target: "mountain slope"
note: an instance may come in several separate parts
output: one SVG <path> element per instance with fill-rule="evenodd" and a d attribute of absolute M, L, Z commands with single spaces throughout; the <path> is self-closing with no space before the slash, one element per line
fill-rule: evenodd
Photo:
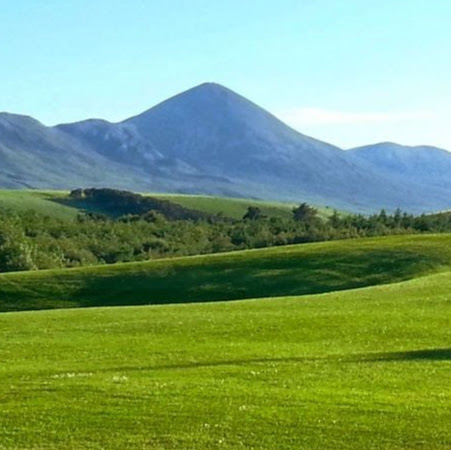
<path fill-rule="evenodd" d="M 327 204 L 331 202 L 333 206 L 358 208 L 368 204 L 377 204 L 382 191 L 386 190 L 387 183 L 374 182 L 375 174 L 369 177 L 364 173 L 338 148 L 298 133 L 258 106 L 230 90 L 214 83 L 206 83 L 176 96 L 137 116 L 122 123 L 137 131 L 166 155 L 186 161 L 191 165 L 220 176 L 227 175 L 235 179 L 261 186 L 261 196 L 281 200 L 297 200 L 301 198 L 317 203 Z M 356 186 L 360 186 L 360 199 L 356 195 Z"/>
<path fill-rule="evenodd" d="M 228 189 L 238 191 L 241 195 L 289 200 L 317 197 L 323 202 L 330 197 L 330 172 L 339 165 L 342 169 L 334 183 L 344 184 L 344 176 L 353 170 L 338 148 L 299 134 L 262 109 L 232 91 L 213 83 L 206 83 L 176 96 L 135 117 L 118 124 L 112 124 L 101 121 L 90 121 L 74 124 L 60 125 L 58 128 L 95 147 L 98 153 L 145 168 L 150 173 L 169 178 L 193 178 L 190 192 L 203 193 L 222 193 Z M 205 180 L 212 176 L 219 192 L 205 190 Z"/>
<path fill-rule="evenodd" d="M 341 149 L 298 133 L 258 106 L 230 90 L 214 83 L 205 83 L 176 96 L 139 115 L 118 124 L 110 124 L 95 122 L 61 125 L 60 129 L 90 143 L 96 142 L 96 150 L 100 153 L 109 155 L 119 162 L 126 160 L 169 179 L 192 175 L 193 186 L 185 186 L 185 191 L 200 193 L 206 192 L 205 174 L 215 177 L 215 190 L 206 193 L 228 193 L 280 200 L 297 201 L 301 199 L 316 203 L 366 211 L 383 207 L 394 208 L 403 204 L 405 197 L 412 198 L 412 194 L 391 180 L 362 169 L 357 163 L 349 159 Z M 422 209 L 422 205 L 411 205 L 413 209 Z"/>
<path fill-rule="evenodd" d="M 97 186 L 107 183 L 118 187 L 127 185 L 126 178 L 144 187 L 146 183 L 142 183 L 142 176 L 95 152 L 90 146 L 80 142 L 57 128 L 47 127 L 30 117 L 11 114 L 0 113 L 0 182 L 2 187 L 15 188 L 19 187 L 66 188 L 71 188 L 87 184 Z"/>
<path fill-rule="evenodd" d="M 227 88 L 213 83 L 205 83 L 173 97 L 139 115 L 116 124 L 100 120 L 91 120 L 49 128 L 31 119 L 18 116 L 0 115 L 0 187 L 18 187 L 71 188 L 75 186 L 110 186 L 132 190 L 205 194 L 298 202 L 303 201 L 362 212 L 374 211 L 381 208 L 394 209 L 398 207 L 414 212 L 425 212 L 450 208 L 451 189 L 446 172 L 442 170 L 441 183 L 430 177 L 419 184 L 410 171 L 404 175 L 395 167 L 390 170 L 377 160 L 365 157 L 363 150 L 345 152 L 334 146 L 298 133 L 258 106 Z M 446 155 L 440 154 L 434 163 L 438 168 Z M 421 160 L 420 167 L 427 173 L 428 165 Z M 10 121 L 17 131 L 10 131 Z"/>
<path fill-rule="evenodd" d="M 415 183 L 440 187 L 447 189 L 451 189 L 451 152 L 438 148 L 427 146 L 414 146 L 416 147 L 404 146 L 389 142 L 385 142 L 353 149 L 348 152 L 356 163 L 369 165 L 379 172 L 391 177 L 395 177 L 409 181 L 414 180 Z"/>

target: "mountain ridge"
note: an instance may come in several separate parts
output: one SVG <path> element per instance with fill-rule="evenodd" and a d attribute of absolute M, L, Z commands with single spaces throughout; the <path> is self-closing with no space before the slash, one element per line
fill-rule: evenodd
<path fill-rule="evenodd" d="M 400 207 L 416 213 L 450 208 L 451 181 L 439 167 L 451 163 L 451 153 L 431 147 L 438 168 L 431 173 L 440 173 L 439 182 L 435 182 L 430 173 L 422 173 L 411 160 L 408 164 L 408 174 L 397 173 L 397 167 L 391 168 L 377 154 L 377 148 L 382 148 L 381 154 L 387 155 L 388 147 L 399 144 L 381 143 L 345 151 L 335 146 L 300 133 L 251 101 L 229 89 L 216 83 L 201 84 L 161 102 L 139 114 L 116 123 L 100 119 L 91 119 L 48 127 L 28 116 L 0 113 L 0 186 L 11 187 L 68 188 L 83 186 L 109 186 L 133 190 L 221 195 L 292 201 L 304 201 L 363 212 Z"/>

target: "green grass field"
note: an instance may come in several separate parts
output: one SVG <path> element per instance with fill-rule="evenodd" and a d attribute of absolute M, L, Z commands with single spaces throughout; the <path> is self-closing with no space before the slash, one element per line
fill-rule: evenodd
<path fill-rule="evenodd" d="M 154 303 L 181 303 L 168 305 L 81 308 L 46 311 L 7 312 L 0 314 L 0 448 L 11 449 L 239 449 L 451 449 L 451 322 L 451 235 L 421 235 L 342 241 L 148 262 L 65 270 L 4 274 L 0 276 L 0 302 L 2 310 Z M 266 297 L 242 301 L 219 301 Z"/>
<path fill-rule="evenodd" d="M 450 304 L 451 278 L 448 272 L 398 284 L 312 296 L 188 305 L 86 309 L 1 314 L 0 319 L 1 348 L 0 353 L 0 441 L 3 448 L 119 449 L 130 448 L 168 449 L 260 448 L 271 449 L 446 449 L 451 447 L 451 386 L 449 382 L 451 363 Z"/>
<path fill-rule="evenodd" d="M 78 201 L 72 201 L 67 198 L 68 191 L 13 190 L 0 190 L 0 209 L 23 211 L 31 209 L 48 215 L 65 219 L 75 218 L 78 213 L 85 211 L 93 211 L 86 203 Z M 290 217 L 292 213 L 292 208 L 298 205 L 283 203 L 267 202 L 248 199 L 223 198 L 211 196 L 168 194 L 145 194 L 171 201 L 185 207 L 213 214 L 221 214 L 225 217 L 240 219 L 246 212 L 248 206 L 258 206 L 264 215 L 272 217 Z M 318 210 L 319 216 L 325 218 L 332 214 L 333 210 L 321 206 Z"/>
<path fill-rule="evenodd" d="M 446 269 L 451 265 L 451 235 L 438 235 L 394 236 L 382 238 L 349 240 L 288 246 L 191 257 L 172 258 L 142 262 L 67 269 L 0 274 L 0 311 L 52 308 L 177 303 L 230 300 L 312 294 L 400 281 Z"/>
<path fill-rule="evenodd" d="M 21 212 L 29 210 L 33 210 L 50 216 L 65 219 L 70 219 L 75 218 L 79 211 L 75 208 L 59 203 L 60 200 L 67 196 L 68 192 L 62 191 L 49 191 L 27 190 L 0 190 L 0 210 L 8 210 Z"/>
<path fill-rule="evenodd" d="M 284 203 L 270 202 L 247 199 L 243 199 L 196 195 L 159 194 L 150 194 L 160 198 L 163 198 L 188 208 L 202 211 L 213 214 L 221 214 L 226 217 L 240 219 L 246 213 L 248 206 L 256 206 L 260 208 L 263 215 L 270 217 L 275 217 L 288 218 L 292 216 L 292 209 L 298 204 L 290 203 Z M 317 207 L 319 217 L 326 218 L 333 214 L 333 209 L 326 207 Z"/>

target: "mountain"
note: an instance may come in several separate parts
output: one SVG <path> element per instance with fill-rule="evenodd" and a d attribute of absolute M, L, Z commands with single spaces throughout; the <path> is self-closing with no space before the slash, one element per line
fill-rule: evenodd
<path fill-rule="evenodd" d="M 357 148 L 350 150 L 349 154 L 355 162 L 361 165 L 367 165 L 381 173 L 389 177 L 395 177 L 409 183 L 413 180 L 416 184 L 421 184 L 427 186 L 434 186 L 446 189 L 451 189 L 451 152 L 434 147 L 426 146 L 404 146 L 389 142 L 386 142 Z"/>
<path fill-rule="evenodd" d="M 113 185 L 125 187 L 130 184 L 124 177 L 128 178 L 138 186 L 143 175 L 124 170 L 124 167 L 99 154 L 92 147 L 82 143 L 55 127 L 47 127 L 30 117 L 4 113 L 0 113 L 0 186 L 7 188 L 70 188 L 85 184 L 99 186 L 106 184 L 106 174 Z"/>
<path fill-rule="evenodd" d="M 136 190 L 196 193 L 250 197 L 298 202 L 302 201 L 365 212 L 399 207 L 415 212 L 449 208 L 451 188 L 444 173 L 442 183 L 429 181 L 419 184 L 393 167 L 383 165 L 384 152 L 358 149 L 347 151 L 299 133 L 253 103 L 225 87 L 212 83 L 205 83 L 173 97 L 139 115 L 118 123 L 92 119 L 76 123 L 47 127 L 32 119 L 0 113 L 0 185 L 7 187 L 34 187 L 69 188 L 101 185 Z M 432 158 L 439 167 L 441 159 L 447 160 L 448 154 L 431 148 Z M 414 165 L 415 155 L 409 154 L 413 162 L 405 163 L 410 167 Z M 403 156 L 402 151 L 396 163 L 402 166 Z M 428 170 L 422 161 L 423 173 Z"/>

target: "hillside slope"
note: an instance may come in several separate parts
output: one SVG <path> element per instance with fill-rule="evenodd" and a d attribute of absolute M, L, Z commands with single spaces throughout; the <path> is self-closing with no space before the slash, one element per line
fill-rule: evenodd
<path fill-rule="evenodd" d="M 115 163 L 109 158 L 101 155 L 94 151 L 92 147 L 75 139 L 68 134 L 56 128 L 47 127 L 30 117 L 4 113 L 0 113 L 0 185 L 4 188 L 64 188 L 69 189 L 84 185 L 101 186 L 107 183 L 112 186 L 123 187 L 132 184 L 142 188 L 151 184 L 143 182 L 143 177 L 137 169 Z"/>
<path fill-rule="evenodd" d="M 210 193 L 290 201 L 302 201 L 359 211 L 374 211 L 383 208 L 393 209 L 400 207 L 414 211 L 431 211 L 445 208 L 449 203 L 449 189 L 436 186 L 423 186 L 421 192 L 413 181 L 399 180 L 395 173 L 382 172 L 336 147 L 298 133 L 258 106 L 227 88 L 213 83 L 205 83 L 169 99 L 141 114 L 118 124 L 112 124 L 102 121 L 89 121 L 57 127 L 93 146 L 101 155 L 108 155 L 118 162 L 126 161 L 146 169 L 151 177 L 160 176 L 172 185 L 172 190 L 194 193 Z"/>
<path fill-rule="evenodd" d="M 121 264 L 70 269 L 0 274 L 0 311 L 11 311 L 54 308 L 129 305 L 230 300 L 273 296 L 302 295 L 341 290 L 400 281 L 446 269 L 451 266 L 451 235 L 409 235 L 369 239 L 359 239 L 300 245 L 191 257 L 173 258 L 146 262 Z"/>
<path fill-rule="evenodd" d="M 28 210 L 33 210 L 42 214 L 54 217 L 72 219 L 79 214 L 87 211 L 100 212 L 85 202 L 69 199 L 69 191 L 43 190 L 32 190 L 26 189 L 12 190 L 0 190 L 0 211 L 5 210 L 21 212 Z M 253 199 L 180 194 L 171 194 L 152 193 L 143 195 L 164 199 L 181 206 L 211 214 L 218 214 L 224 217 L 236 219 L 241 219 L 249 206 L 257 206 L 263 214 L 269 217 L 278 217 L 287 218 L 292 217 L 292 209 L 297 204 L 289 203 L 258 201 Z M 333 213 L 332 209 L 318 207 L 318 213 L 320 217 L 327 218 Z"/>
<path fill-rule="evenodd" d="M 347 152 L 351 160 L 357 163 L 371 168 L 388 177 L 396 177 L 403 180 L 407 183 L 414 181 L 417 185 L 430 186 L 434 186 L 448 190 L 451 190 L 451 152 L 433 147 L 425 146 L 410 147 L 388 142 L 356 148 Z"/>

